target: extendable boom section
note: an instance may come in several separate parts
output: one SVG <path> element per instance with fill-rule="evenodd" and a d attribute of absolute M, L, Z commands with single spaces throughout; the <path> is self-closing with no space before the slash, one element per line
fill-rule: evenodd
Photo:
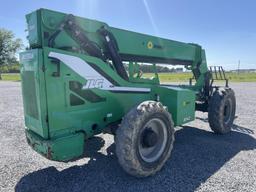
<path fill-rule="evenodd" d="M 197 82 L 196 85 L 200 90 L 204 85 L 204 81 L 208 71 L 206 61 L 205 52 L 199 45 L 175 41 L 125 30 L 115 28 L 109 26 L 105 23 L 93 20 L 87 19 L 43 9 L 41 9 L 26 16 L 30 35 L 29 39 L 31 47 L 43 47 L 47 46 L 60 49 L 69 50 L 86 54 L 99 58 L 104 61 L 111 60 L 117 72 L 123 79 L 128 80 L 128 78 L 122 63 L 124 61 L 128 61 L 150 63 L 157 63 L 177 65 L 184 65 L 187 69 L 191 69 Z M 36 25 L 40 25 L 40 27 L 32 27 Z"/>

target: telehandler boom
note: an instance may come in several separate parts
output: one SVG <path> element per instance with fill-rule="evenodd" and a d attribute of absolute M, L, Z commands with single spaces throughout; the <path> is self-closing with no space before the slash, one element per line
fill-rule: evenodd
<path fill-rule="evenodd" d="M 119 163 L 127 173 L 139 177 L 144 177 L 152 175 L 162 168 L 172 151 L 174 140 L 174 127 L 179 126 L 194 120 L 196 110 L 207 112 L 210 126 L 215 133 L 222 134 L 229 132 L 233 123 L 236 105 L 234 92 L 230 89 L 222 67 L 215 67 L 208 70 L 205 52 L 198 44 L 185 43 L 115 28 L 110 26 L 105 23 L 45 9 L 40 9 L 27 15 L 29 49 L 20 54 L 20 59 L 25 122 L 25 130 L 27 141 L 33 149 L 49 159 L 59 161 L 68 161 L 82 155 L 84 151 L 84 144 L 87 139 L 102 132 L 109 132 L 115 135 L 116 153 Z M 156 64 L 182 65 L 187 69 L 192 71 L 194 81 L 187 85 L 169 85 L 160 83 L 156 68 Z M 144 78 L 138 64 L 145 63 L 150 64 L 155 72 L 153 78 Z M 213 86 L 213 82 L 216 78 L 226 80 L 226 87 Z"/>

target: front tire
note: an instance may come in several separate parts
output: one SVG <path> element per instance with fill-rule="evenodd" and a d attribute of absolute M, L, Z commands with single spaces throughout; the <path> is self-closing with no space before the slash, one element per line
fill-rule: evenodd
<path fill-rule="evenodd" d="M 138 177 L 146 177 L 154 174 L 161 169 L 167 160 L 170 156 L 173 147 L 174 139 L 174 125 L 171 116 L 162 105 L 161 103 L 153 101 L 147 101 L 142 103 L 138 106 L 131 109 L 123 119 L 121 125 L 117 130 L 116 135 L 116 153 L 120 164 L 123 169 L 129 174 Z"/>
<path fill-rule="evenodd" d="M 210 100 L 209 105 L 208 117 L 210 126 L 213 131 L 218 134 L 225 134 L 231 131 L 234 119 L 235 119 L 236 103 L 235 95 L 233 90 L 229 88 L 223 89 L 225 88 L 221 89 L 217 89 L 213 94 L 213 95 Z"/>

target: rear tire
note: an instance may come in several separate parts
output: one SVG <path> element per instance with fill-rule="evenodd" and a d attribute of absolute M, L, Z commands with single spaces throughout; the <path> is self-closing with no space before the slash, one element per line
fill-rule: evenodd
<path fill-rule="evenodd" d="M 231 131 L 234 119 L 235 119 L 236 103 L 235 95 L 233 90 L 229 88 L 223 89 L 225 88 L 221 89 L 217 89 L 213 94 L 213 95 L 210 100 L 209 105 L 208 116 L 209 124 L 211 128 L 215 133 L 220 134 L 225 134 Z"/>
<path fill-rule="evenodd" d="M 154 174 L 161 169 L 167 160 L 170 156 L 173 147 L 174 139 L 174 125 L 170 113 L 167 112 L 161 103 L 153 101 L 146 101 L 135 107 L 131 109 L 123 119 L 121 125 L 116 132 L 116 153 L 120 164 L 123 169 L 129 174 L 133 176 L 140 177 L 145 177 L 150 176 Z"/>

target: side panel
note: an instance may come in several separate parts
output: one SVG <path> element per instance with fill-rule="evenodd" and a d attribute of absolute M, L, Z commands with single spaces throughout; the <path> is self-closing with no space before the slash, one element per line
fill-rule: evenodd
<path fill-rule="evenodd" d="M 129 111 L 131 107 L 135 106 L 143 101 L 152 99 L 150 92 L 150 87 L 141 88 L 138 86 L 147 86 L 127 82 L 117 75 L 115 71 L 108 65 L 102 61 L 96 58 L 80 54 L 71 53 L 66 51 L 62 51 L 57 49 L 44 48 L 44 59 L 46 68 L 45 75 L 48 107 L 49 125 L 49 132 L 51 137 L 58 137 L 58 135 L 70 134 L 78 131 L 82 131 L 86 133 L 86 137 L 89 137 L 101 132 L 107 125 L 120 120 Z M 95 71 L 88 74 L 88 72 L 92 67 Z M 113 86 L 109 83 L 118 84 L 118 86 Z"/>
<path fill-rule="evenodd" d="M 31 47 L 40 47 L 42 43 L 41 40 L 41 23 L 40 16 L 41 12 L 39 11 L 35 11 L 30 14 L 26 15 L 27 26 L 28 28 L 28 34 L 29 34 L 27 38 L 28 38 L 29 43 Z"/>
<path fill-rule="evenodd" d="M 59 26 L 65 19 L 66 14 L 58 12 L 45 9 L 40 9 L 26 15 L 26 18 L 28 26 L 28 33 L 29 31 L 28 37 L 29 43 L 31 47 L 41 47 L 48 46 L 48 42 L 51 35 L 57 30 L 58 30 Z M 94 20 L 78 17 L 75 19 L 82 29 L 83 28 L 89 38 L 101 46 L 103 46 L 101 42 L 102 40 L 99 34 L 95 32 L 102 26 L 106 25 L 105 23 Z M 55 48 L 60 47 L 73 47 L 73 46 L 78 48 L 80 46 L 64 31 L 60 32 L 55 39 Z"/>
<path fill-rule="evenodd" d="M 150 61 L 155 62 L 171 63 L 175 64 L 175 61 L 186 61 L 188 63 L 194 60 L 195 56 L 195 46 L 190 44 L 171 40 L 161 38 L 154 36 L 133 32 L 131 31 L 114 28 L 111 27 L 110 29 L 114 36 L 118 44 L 119 52 L 123 58 L 129 60 L 135 58 L 134 60 L 140 60 L 150 62 Z M 129 41 L 126 40 L 129 39 Z"/>
<path fill-rule="evenodd" d="M 23 101 L 24 109 L 25 125 L 28 129 L 33 131 L 44 138 L 48 138 L 48 131 L 47 116 L 45 83 L 44 72 L 42 71 L 43 67 L 43 63 L 42 50 L 40 49 L 34 49 L 21 53 L 20 56 L 21 73 L 22 87 Z"/>
<path fill-rule="evenodd" d="M 164 105 L 168 107 L 168 111 L 172 114 L 172 116 L 175 126 L 181 125 L 185 123 L 189 122 L 195 119 L 195 92 L 187 89 L 184 89 L 176 87 L 167 86 L 164 86 L 160 87 L 156 87 L 154 88 L 152 93 L 159 96 L 160 100 L 163 104 Z"/>
<path fill-rule="evenodd" d="M 189 90 L 185 89 L 180 89 L 182 90 L 177 90 L 178 92 L 178 104 L 177 102 L 178 108 L 178 113 L 177 124 L 180 125 L 187 123 L 194 120 L 195 118 L 195 100 L 196 96 L 194 91 Z"/>

